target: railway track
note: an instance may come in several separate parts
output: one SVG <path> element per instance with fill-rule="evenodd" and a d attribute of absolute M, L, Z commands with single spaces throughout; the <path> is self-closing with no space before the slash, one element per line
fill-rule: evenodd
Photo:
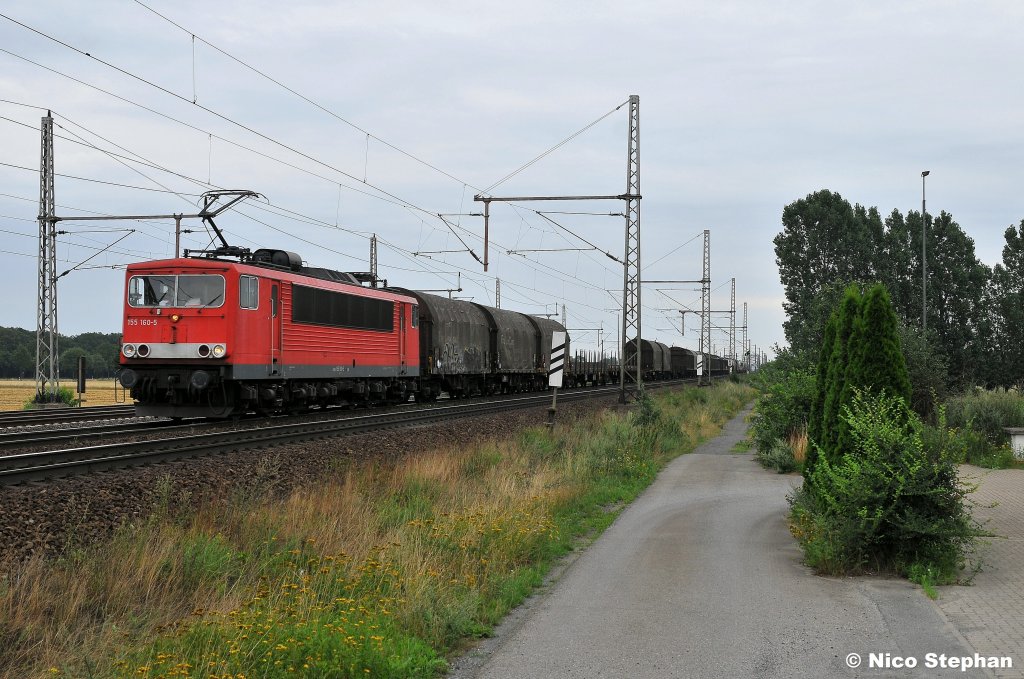
<path fill-rule="evenodd" d="M 7 456 L 0 458 L 0 484 L 9 485 L 191 457 L 197 457 L 251 448 L 261 448 L 360 433 L 386 428 L 424 424 L 443 418 L 476 416 L 518 408 L 541 406 L 551 401 L 549 393 L 542 395 L 488 402 L 441 406 L 424 410 L 389 412 L 332 420 L 322 420 L 163 438 L 153 440 L 109 444 Z M 615 393 L 615 389 L 601 389 L 561 395 L 562 402 L 572 401 Z"/>
<path fill-rule="evenodd" d="M 14 411 L 0 412 L 0 428 L 57 424 L 92 420 L 126 418 L 135 417 L 134 405 L 119 405 L 115 406 L 89 406 L 91 407 L 27 411 Z"/>
<path fill-rule="evenodd" d="M 516 409 L 540 407 L 550 404 L 550 392 L 535 395 L 489 401 L 446 405 L 414 410 L 391 410 L 386 412 L 257 427 L 239 421 L 232 430 L 165 437 L 151 440 L 86 446 L 11 455 L 0 457 L 0 485 L 11 485 L 181 459 L 330 438 L 389 428 L 420 425 L 455 417 L 469 417 Z M 559 393 L 559 403 L 565 403 L 617 394 L 618 387 L 602 387 Z M 659 387 L 679 386 L 695 380 L 680 380 L 655 384 Z M 167 433 L 195 427 L 168 423 L 166 427 Z M 70 436 L 80 439 L 82 432 Z"/>
<path fill-rule="evenodd" d="M 0 433 L 0 451 L 11 450 L 42 445 L 71 445 L 75 443 L 101 439 L 107 437 L 160 430 L 189 430 L 206 423 L 202 421 L 188 424 L 177 423 L 170 420 L 153 420 L 155 421 L 105 424 L 73 429 L 49 430 L 22 430 Z"/>

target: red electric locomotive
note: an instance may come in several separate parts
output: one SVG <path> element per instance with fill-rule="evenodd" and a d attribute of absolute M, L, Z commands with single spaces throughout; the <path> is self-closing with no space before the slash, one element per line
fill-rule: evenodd
<path fill-rule="evenodd" d="M 222 417 L 254 410 L 265 413 L 284 412 L 314 406 L 406 401 L 415 388 L 420 366 L 417 299 L 397 291 L 363 287 L 352 274 L 305 267 L 294 252 L 261 249 L 238 262 L 217 258 L 182 258 L 133 264 L 127 270 L 120 380 L 137 402 L 137 414 L 174 417 L 209 416 Z"/>

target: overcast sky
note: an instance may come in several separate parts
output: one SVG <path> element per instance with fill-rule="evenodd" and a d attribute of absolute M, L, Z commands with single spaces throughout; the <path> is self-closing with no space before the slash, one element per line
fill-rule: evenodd
<path fill-rule="evenodd" d="M 132 0 L 9 0 L 0 12 L 32 29 L 0 20 L 0 249 L 1 325 L 35 328 L 39 126 L 46 108 L 56 115 L 57 189 L 58 215 L 188 213 L 208 185 L 256 190 L 268 199 L 219 218 L 232 244 L 295 250 L 311 265 L 367 271 L 369 234 L 379 234 L 379 271 L 392 285 L 433 290 L 463 287 L 457 295 L 493 305 L 496 277 L 501 278 L 501 307 L 542 314 L 564 303 L 578 347 L 595 346 L 601 326 L 611 347 L 622 295 L 622 267 L 533 211 L 619 213 L 622 202 L 493 205 L 488 273 L 466 252 L 414 255 L 464 247 L 435 214 L 480 212 L 472 196 L 485 188 L 498 195 L 620 195 L 626 187 L 627 106 L 615 111 L 632 93 L 640 96 L 641 226 L 644 279 L 700 279 L 702 230 L 711 230 L 713 309 L 728 310 L 731 277 L 736 279 L 737 325 L 748 302 L 751 343 L 763 349 L 784 341 L 781 289 L 772 244 L 784 205 L 824 187 L 885 213 L 920 209 L 922 170 L 928 169 L 928 211 L 948 210 L 975 241 L 979 258 L 989 266 L 999 261 L 1004 229 L 1024 218 L 1024 40 L 1024 3 L 1016 2 L 515 2 L 144 2 L 175 25 Z M 58 251 L 63 272 L 136 229 L 83 266 L 110 266 L 173 255 L 173 223 L 67 222 Z M 81 268 L 59 282 L 59 328 L 65 334 L 120 331 L 123 269 Z M 679 308 L 700 308 L 700 293 L 691 285 L 657 284 L 643 287 L 644 336 L 696 349 L 700 321 L 687 313 L 685 337 L 679 334 Z M 550 219 L 621 259 L 624 239 L 623 217 L 549 214 Z M 482 257 L 482 218 L 450 215 L 458 235 Z M 493 184 L 603 116 L 600 122 L 497 187 Z M 210 239 L 194 222 L 184 246 L 202 249 Z M 728 332 L 714 331 L 714 350 L 727 353 Z M 728 316 L 716 315 L 714 324 L 728 329 Z M 520 252 L 575 247 L 567 252 Z"/>

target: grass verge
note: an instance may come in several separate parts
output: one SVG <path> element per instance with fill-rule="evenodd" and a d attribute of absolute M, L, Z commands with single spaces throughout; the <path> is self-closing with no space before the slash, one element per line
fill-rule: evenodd
<path fill-rule="evenodd" d="M 32 561 L 0 582 L 0 664 L 4 676 L 135 677 L 401 677 L 434 676 L 446 666 L 445 658 L 470 638 L 483 635 L 543 579 L 544 572 L 583 535 L 600 531 L 614 520 L 616 510 L 640 494 L 666 462 L 718 432 L 722 424 L 754 395 L 751 388 L 727 382 L 711 389 L 691 389 L 658 395 L 629 414 L 605 412 L 549 433 L 544 427 L 525 430 L 511 440 L 490 442 L 470 449 L 442 449 L 399 460 L 349 464 L 327 474 L 321 484 L 272 500 L 229 498 L 196 506 L 188 516 L 169 516 L 158 511 L 140 525 L 123 529 L 110 544 L 54 562 Z"/>
<path fill-rule="evenodd" d="M 0 411 L 19 410 L 25 409 L 35 396 L 36 384 L 34 380 L 22 379 L 1 379 L 0 384 Z M 125 400 L 124 390 L 117 385 L 113 378 L 104 379 L 89 379 L 86 383 L 86 391 L 84 395 L 84 406 L 99 406 L 123 404 Z M 65 379 L 61 383 L 68 391 L 69 399 L 74 397 L 75 379 Z M 129 397 L 126 402 L 132 403 Z"/>

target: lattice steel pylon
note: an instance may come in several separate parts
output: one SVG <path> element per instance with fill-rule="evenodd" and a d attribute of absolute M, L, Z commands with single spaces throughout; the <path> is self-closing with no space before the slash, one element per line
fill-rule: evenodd
<path fill-rule="evenodd" d="M 378 284 L 378 255 L 377 238 L 375 234 L 373 234 L 370 243 L 370 271 L 372 279 L 371 286 L 376 288 Z"/>
<path fill-rule="evenodd" d="M 747 325 L 748 321 L 747 310 L 747 303 L 743 302 L 743 307 L 742 345 L 741 348 L 744 353 L 744 363 L 747 373 L 750 369 L 750 361 L 748 341 L 748 330 Z"/>
<path fill-rule="evenodd" d="M 731 280 L 730 324 L 729 358 L 730 360 L 730 372 L 735 368 L 736 360 L 735 346 L 736 332 L 736 281 L 734 277 Z"/>
<path fill-rule="evenodd" d="M 629 392 L 642 388 L 641 351 L 641 326 L 640 197 L 639 132 L 639 95 L 631 95 L 629 99 L 629 117 L 625 222 L 626 220 L 624 272 L 622 339 L 623 355 L 620 361 L 620 403 L 627 403 Z M 635 374 L 629 375 L 625 365 L 626 348 L 630 340 L 631 330 L 635 341 Z"/>
<path fill-rule="evenodd" d="M 47 116 L 42 118 L 41 131 L 40 197 L 38 224 L 39 228 L 36 367 L 36 401 L 57 401 L 59 392 L 59 369 L 57 313 L 56 233 L 54 178 L 53 120 L 49 110 Z"/>
<path fill-rule="evenodd" d="M 710 293 L 711 276 L 710 267 L 710 230 L 704 229 L 702 290 L 701 336 L 699 349 L 703 363 L 703 374 L 699 378 L 699 382 L 710 383 L 710 365 L 707 353 L 711 348 Z"/>
<path fill-rule="evenodd" d="M 496 278 L 495 281 L 495 308 L 501 309 L 501 292 L 500 279 Z"/>

